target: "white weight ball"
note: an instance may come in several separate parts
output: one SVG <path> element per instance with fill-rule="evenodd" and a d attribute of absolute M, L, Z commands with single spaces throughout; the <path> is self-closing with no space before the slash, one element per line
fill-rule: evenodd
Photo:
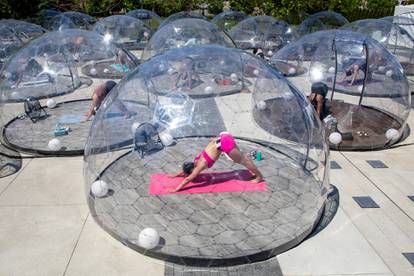
<path fill-rule="evenodd" d="M 269 50 L 267 53 L 268 56 L 272 56 L 273 55 L 273 51 Z"/>
<path fill-rule="evenodd" d="M 288 74 L 291 75 L 295 74 L 296 72 L 296 68 L 292 67 L 288 69 Z"/>
<path fill-rule="evenodd" d="M 254 69 L 253 74 L 256 76 L 260 75 L 259 74 L 259 70 L 258 69 Z"/>
<path fill-rule="evenodd" d="M 131 127 L 131 130 L 133 134 L 134 134 L 137 128 L 139 127 L 140 123 L 138 122 L 134 122 Z"/>
<path fill-rule="evenodd" d="M 333 74 L 335 73 L 335 68 L 333 67 L 329 67 L 328 72 L 328 73 Z"/>
<path fill-rule="evenodd" d="M 164 132 L 160 134 L 160 138 L 163 145 L 166 146 L 170 146 L 173 142 L 174 140 L 172 136 L 169 132 Z"/>
<path fill-rule="evenodd" d="M 238 80 L 238 77 L 236 73 L 232 73 L 230 76 L 231 80 L 234 82 Z"/>
<path fill-rule="evenodd" d="M 220 65 L 225 65 L 226 61 L 225 63 L 225 60 L 220 60 Z"/>
<path fill-rule="evenodd" d="M 96 68 L 92 67 L 90 70 L 90 74 L 94 76 L 98 73 L 97 72 Z"/>
<path fill-rule="evenodd" d="M 342 142 L 342 136 L 341 134 L 337 132 L 334 132 L 329 135 L 329 142 L 332 144 L 336 145 Z"/>
<path fill-rule="evenodd" d="M 362 92 L 363 88 L 363 85 L 359 85 L 358 87 L 358 91 L 361 92 Z"/>
<path fill-rule="evenodd" d="M 204 92 L 207 93 L 212 93 L 213 92 L 213 88 L 211 86 L 207 86 L 206 88 L 205 86 Z"/>
<path fill-rule="evenodd" d="M 385 73 L 387 77 L 391 77 L 393 75 L 393 71 L 391 70 L 387 70 L 389 71 L 385 71 L 387 72 Z"/>
<path fill-rule="evenodd" d="M 266 102 L 264 101 L 259 101 L 257 104 L 257 108 L 260 110 L 265 110 L 266 108 Z"/>
<path fill-rule="evenodd" d="M 53 99 L 48 99 L 46 103 L 47 107 L 50 109 L 52 109 L 56 107 L 57 105 L 56 101 Z"/>
<path fill-rule="evenodd" d="M 106 68 L 102 71 L 105 73 L 109 73 L 110 72 L 109 69 Z"/>
<path fill-rule="evenodd" d="M 161 71 L 165 70 L 165 66 L 162 62 L 161 65 L 160 63 L 158 67 L 159 69 Z"/>
<path fill-rule="evenodd" d="M 107 194 L 109 190 L 108 185 L 105 181 L 101 180 L 98 180 L 93 183 L 91 187 L 91 193 L 96 197 L 103 197 Z"/>
<path fill-rule="evenodd" d="M 48 143 L 48 148 L 53 151 L 57 151 L 61 149 L 62 146 L 60 140 L 56 138 L 51 139 Z"/>
<path fill-rule="evenodd" d="M 174 73 L 174 69 L 173 68 L 169 68 L 168 70 L 168 74 L 170 74 L 170 75 Z"/>
<path fill-rule="evenodd" d="M 385 67 L 383 66 L 379 66 L 378 68 L 379 72 L 385 72 Z"/>
<path fill-rule="evenodd" d="M 395 128 L 391 128 L 386 131 L 385 136 L 387 140 L 394 141 L 398 139 L 399 138 L 399 134 L 398 130 L 394 129 Z"/>
<path fill-rule="evenodd" d="M 145 31 L 143 34 L 145 38 L 148 38 L 149 37 L 149 33 Z"/>
<path fill-rule="evenodd" d="M 152 249 L 156 247 L 159 243 L 160 239 L 160 237 L 158 233 L 155 229 L 151 228 L 145 228 L 139 233 L 138 242 L 140 246 L 146 249 Z"/>

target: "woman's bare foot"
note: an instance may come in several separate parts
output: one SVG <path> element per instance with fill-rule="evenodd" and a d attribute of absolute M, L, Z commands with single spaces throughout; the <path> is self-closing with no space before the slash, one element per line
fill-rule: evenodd
<path fill-rule="evenodd" d="M 261 177 L 257 177 L 257 175 L 255 178 L 250 181 L 254 183 L 259 183 L 265 180 Z"/>

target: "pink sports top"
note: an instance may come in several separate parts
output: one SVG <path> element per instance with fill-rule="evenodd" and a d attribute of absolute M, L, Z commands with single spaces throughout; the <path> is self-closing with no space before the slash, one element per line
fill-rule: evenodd
<path fill-rule="evenodd" d="M 203 157 L 207 164 L 207 167 L 210 168 L 214 165 L 215 162 L 205 151 L 204 149 L 194 160 L 194 162 L 196 162 L 202 157 Z"/>

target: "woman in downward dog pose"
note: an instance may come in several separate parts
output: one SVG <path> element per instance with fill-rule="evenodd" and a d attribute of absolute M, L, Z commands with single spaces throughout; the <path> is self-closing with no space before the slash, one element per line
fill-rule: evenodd
<path fill-rule="evenodd" d="M 177 192 L 193 180 L 204 170 L 212 167 L 216 161 L 220 158 L 221 153 L 225 154 L 234 162 L 245 166 L 253 176 L 252 183 L 258 183 L 264 180 L 261 173 L 247 154 L 243 154 L 239 149 L 233 136 L 227 132 L 222 132 L 219 136 L 211 140 L 205 148 L 194 160 L 194 162 L 184 162 L 182 169 L 182 171 L 174 175 L 170 176 L 171 178 L 178 177 L 185 177 L 181 183 L 175 189 L 169 189 L 169 192 Z"/>

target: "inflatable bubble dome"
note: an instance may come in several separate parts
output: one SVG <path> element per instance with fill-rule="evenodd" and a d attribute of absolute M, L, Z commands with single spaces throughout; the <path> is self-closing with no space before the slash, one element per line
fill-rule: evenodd
<path fill-rule="evenodd" d="M 160 28 L 167 25 L 176 20 L 186 18 L 193 18 L 200 19 L 208 21 L 207 17 L 204 16 L 199 13 L 193 12 L 184 11 L 176 13 L 175 13 L 166 18 L 162 23 L 161 22 Z"/>
<path fill-rule="evenodd" d="M 0 71 L 9 58 L 29 41 L 45 33 L 47 31 L 39 26 L 35 24 L 17 20 L 8 19 L 6 20 L 0 20 L 0 30 L 1 34 L 0 43 Z"/>
<path fill-rule="evenodd" d="M 339 28 L 344 25 L 349 24 L 349 22 L 344 16 L 339 13 L 331 11 L 322 11 L 309 16 L 301 23 L 297 29 L 299 36 L 303 36 L 317 31 L 335 29 Z"/>
<path fill-rule="evenodd" d="M 229 31 L 229 35 L 233 40 L 238 48 L 245 50 L 252 50 L 255 54 L 257 51 L 262 52 L 264 57 L 270 57 L 281 48 L 295 40 L 297 37 L 296 31 L 285 22 L 270 16 L 253 16 L 255 17 L 250 17 L 240 22 Z"/>
<path fill-rule="evenodd" d="M 406 75 L 414 75 L 414 39 L 406 30 L 391 22 L 379 19 L 367 19 L 355 21 L 342 27 L 342 29 L 358 32 L 370 37 L 376 40 L 387 48 L 391 53 L 395 55 L 402 66 Z"/>
<path fill-rule="evenodd" d="M 204 44 L 212 44 L 234 48 L 235 46 L 230 37 L 215 25 L 210 22 L 204 20 L 192 18 L 185 18 L 176 20 L 156 31 L 144 50 L 142 56 L 142 60 L 146 60 L 169 49 Z"/>
<path fill-rule="evenodd" d="M 141 64 L 139 68 L 121 81 L 105 101 L 94 119 L 85 151 L 85 180 L 89 206 L 95 220 L 111 235 L 129 247 L 150 256 L 184 264 L 194 260 L 204 265 L 223 265 L 231 260 L 234 264 L 269 258 L 297 244 L 308 235 L 319 218 L 328 190 L 328 154 L 323 128 L 305 97 L 280 74 L 260 60 L 241 50 L 212 45 L 199 45 L 169 50 Z M 195 158 L 197 164 L 195 169 L 204 168 L 193 181 L 177 192 L 171 192 L 183 179 L 182 174 L 171 177 L 182 170 L 183 162 L 187 168 Z M 152 238 L 141 241 L 141 231 L 151 227 Z M 129 116 L 110 116 L 128 109 Z M 263 181 L 258 182 L 261 174 Z M 158 244 L 158 235 L 162 243 Z"/>
<path fill-rule="evenodd" d="M 295 85 L 313 101 L 315 107 L 320 109 L 320 118 L 324 120 L 329 132 L 337 132 L 341 133 L 342 141 L 338 144 L 331 144 L 332 148 L 343 150 L 366 150 L 387 148 L 403 138 L 406 130 L 406 123 L 410 109 L 410 97 L 407 80 L 402 67 L 393 54 L 377 41 L 362 34 L 344 30 L 330 30 L 317 32 L 303 37 L 296 42 L 283 48 L 272 57 L 271 64 L 285 75 Z M 327 101 L 318 103 L 315 95 L 320 95 Z M 398 133 L 391 139 L 386 133 Z"/>
<path fill-rule="evenodd" d="M 215 16 L 211 21 L 211 22 L 215 24 L 224 31 L 228 32 L 228 31 L 240 22 L 248 17 L 248 15 L 242 12 L 234 11 L 225 11 Z"/>
<path fill-rule="evenodd" d="M 145 25 L 153 30 L 156 30 L 159 26 L 160 25 L 162 20 L 160 16 L 153 12 L 145 9 L 135 9 L 137 10 L 132 10 L 126 13 L 127 16 L 131 16 L 140 20 L 145 23 Z"/>
<path fill-rule="evenodd" d="M 109 42 L 106 42 L 104 38 L 94 32 L 82 30 L 69 29 L 67 30 L 47 33 L 30 42 L 10 59 L 8 63 L 6 64 L 0 79 L 1 91 L 1 102 L 18 102 L 25 101 L 29 96 L 38 99 L 48 98 L 61 95 L 72 92 L 81 85 L 82 82 L 79 76 L 78 67 L 84 68 L 89 67 L 84 73 L 90 73 L 90 68 L 96 66 L 96 76 L 100 71 L 101 62 L 113 64 L 119 62 L 121 55 L 126 67 L 132 70 L 137 64 L 127 53 Z M 115 76 L 108 73 L 108 77 Z"/>
<path fill-rule="evenodd" d="M 110 40 L 119 45 L 125 48 L 132 50 L 136 50 L 143 49 L 150 38 L 152 31 L 140 20 L 130 16 L 122 15 L 114 15 L 102 19 L 97 22 L 92 30 L 106 37 Z"/>
<path fill-rule="evenodd" d="M 60 13 L 48 20 L 45 27 L 50 30 L 57 31 L 55 30 L 70 29 L 80 29 L 91 30 L 93 26 L 96 21 L 96 19 L 89 15 L 84 13 L 71 11 L 72 12 L 66 12 Z"/>

